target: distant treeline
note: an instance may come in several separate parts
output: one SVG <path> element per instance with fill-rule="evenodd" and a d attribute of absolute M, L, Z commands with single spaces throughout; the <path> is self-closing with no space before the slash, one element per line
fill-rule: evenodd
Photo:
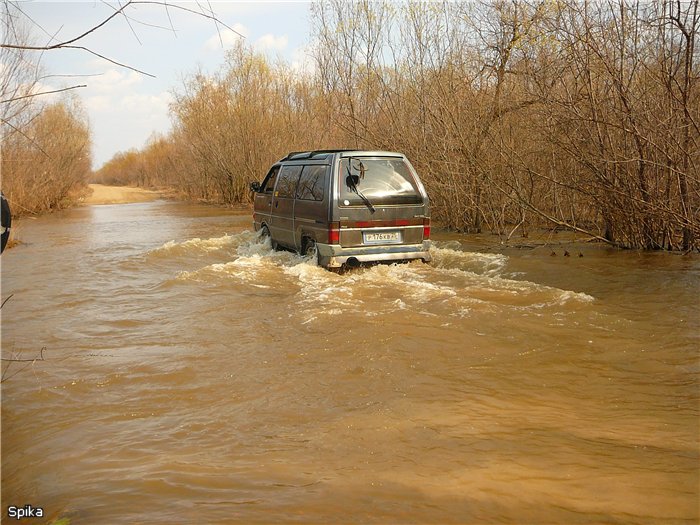
<path fill-rule="evenodd" d="M 434 219 L 449 228 L 467 232 L 491 231 L 507 238 L 545 224 L 582 231 L 621 247 L 687 250 L 700 247 L 700 51 L 696 47 L 700 23 L 699 1 L 618 1 L 590 2 L 581 0 L 405 3 L 333 0 L 312 5 L 314 72 L 303 74 L 286 64 L 274 63 L 241 44 L 229 52 L 224 67 L 214 76 L 196 74 L 186 81 L 171 108 L 175 127 L 171 135 L 154 140 L 139 151 L 119 154 L 96 174 L 103 182 L 174 187 L 193 198 L 236 204 L 249 201 L 248 182 L 262 178 L 270 164 L 292 150 L 339 148 L 385 149 L 405 152 L 421 174 L 431 197 Z"/>

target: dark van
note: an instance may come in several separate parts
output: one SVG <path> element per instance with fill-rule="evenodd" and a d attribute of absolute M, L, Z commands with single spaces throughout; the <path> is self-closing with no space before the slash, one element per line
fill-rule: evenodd
<path fill-rule="evenodd" d="M 319 265 L 329 268 L 358 265 L 365 262 L 387 262 L 420 259 L 426 262 L 430 261 L 430 216 L 428 196 L 415 170 L 403 154 L 381 151 L 324 150 L 291 153 L 273 165 L 260 185 L 257 181 L 250 185 L 254 195 L 254 228 L 271 239 L 273 247 L 284 247 L 306 255 L 316 253 Z"/>

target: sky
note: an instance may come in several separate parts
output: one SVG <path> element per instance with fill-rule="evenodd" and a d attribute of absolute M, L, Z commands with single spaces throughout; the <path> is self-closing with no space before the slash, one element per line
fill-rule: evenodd
<path fill-rule="evenodd" d="M 142 148 L 154 133 L 165 134 L 172 128 L 168 108 L 175 90 L 182 92 L 183 80 L 200 70 L 210 74 L 219 70 L 224 62 L 225 51 L 240 39 L 271 58 L 285 60 L 298 71 L 309 70 L 313 62 L 307 52 L 310 41 L 310 2 L 246 2 L 209 0 L 200 2 L 182 2 L 177 4 L 194 11 L 209 5 L 221 21 L 239 33 L 242 37 L 209 19 L 181 10 L 155 5 L 138 5 L 128 7 L 130 24 L 120 15 L 76 43 L 112 60 L 151 74 L 154 78 L 114 64 L 82 50 L 58 49 L 44 52 L 41 61 L 45 76 L 40 85 L 42 91 L 84 84 L 88 87 L 70 90 L 80 100 L 88 118 L 93 140 L 93 168 L 98 169 L 118 152 Z M 114 4 L 99 1 L 65 2 L 24 0 L 17 3 L 25 14 L 35 43 L 41 45 L 71 39 L 101 22 L 114 12 Z M 60 94 L 43 97 L 44 102 L 56 100 Z"/>

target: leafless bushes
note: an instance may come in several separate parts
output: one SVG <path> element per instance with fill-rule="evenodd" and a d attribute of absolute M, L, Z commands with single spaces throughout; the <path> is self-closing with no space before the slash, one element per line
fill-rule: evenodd
<path fill-rule="evenodd" d="M 176 187 L 180 181 L 174 177 L 176 170 L 176 156 L 177 152 L 171 139 L 158 136 L 153 136 L 141 151 L 132 150 L 118 153 L 97 172 L 92 175 L 90 181 L 110 185 L 134 185 L 144 187 Z"/>
<path fill-rule="evenodd" d="M 13 214 L 18 215 L 48 211 L 70 204 L 72 194 L 81 188 L 91 170 L 90 153 L 90 139 L 87 119 L 76 99 L 67 97 L 61 102 L 46 105 L 40 96 L 42 76 L 38 55 L 31 48 L 31 36 L 28 30 L 17 17 L 17 10 L 10 9 L 10 5 L 5 1 L 2 5 L 3 44 L 0 48 L 0 66 L 2 70 L 0 85 L 0 127 L 2 134 L 0 141 L 0 173 L 2 177 L 2 188 L 11 204 Z"/>
<path fill-rule="evenodd" d="M 290 150 L 335 145 L 335 140 L 328 136 L 327 106 L 322 106 L 311 81 L 305 78 L 297 79 L 285 65 L 272 65 L 265 58 L 240 45 L 230 51 L 220 74 L 213 77 L 196 74 L 186 81 L 171 107 L 175 122 L 174 130 L 169 137 L 152 142 L 140 153 L 132 152 L 118 155 L 96 173 L 97 180 L 147 186 L 173 186 L 192 198 L 231 204 L 241 204 L 249 199 L 249 182 L 260 179 L 271 163 Z"/>
<path fill-rule="evenodd" d="M 3 190 L 11 203 L 14 214 L 36 213 L 58 209 L 72 203 L 72 199 L 83 187 L 91 171 L 90 136 L 85 117 L 76 101 L 66 101 L 44 107 L 29 123 L 3 134 L 1 166 Z"/>
<path fill-rule="evenodd" d="M 335 147 L 401 150 L 407 154 L 419 170 L 431 196 L 435 219 L 450 228 L 467 232 L 491 231 L 505 238 L 543 224 L 575 229 L 619 246 L 689 250 L 700 244 L 700 88 L 696 43 L 700 22 L 698 1 L 627 2 L 529 1 L 403 3 L 330 1 L 313 5 L 316 69 L 312 76 L 295 75 L 285 65 L 275 64 L 241 46 L 233 50 L 219 76 L 195 75 L 185 83 L 174 104 L 175 130 L 167 140 L 167 169 L 156 163 L 132 182 L 151 184 L 157 181 L 171 183 L 195 197 L 231 203 L 246 202 L 248 180 L 259 180 L 270 163 L 290 150 Z M 152 144 L 142 154 L 148 158 Z"/>
<path fill-rule="evenodd" d="M 398 148 L 408 153 L 421 170 L 433 200 L 436 219 L 462 232 L 488 230 L 504 235 L 542 221 L 587 232 L 619 246 L 688 249 L 698 246 L 700 231 L 700 187 L 698 179 L 700 98 L 695 43 L 700 25 L 698 2 L 558 2 L 506 2 L 391 5 L 334 1 L 316 6 L 320 73 L 343 128 L 357 145 Z"/>
<path fill-rule="evenodd" d="M 700 24 L 698 3 L 665 2 L 607 6 L 572 3 L 567 9 L 544 21 L 545 27 L 557 37 L 562 46 L 560 63 L 553 68 L 555 81 L 549 89 L 537 91 L 546 103 L 539 110 L 542 122 L 549 123 L 543 134 L 569 166 L 566 172 L 550 177 L 558 186 L 571 185 L 574 193 L 597 213 L 592 219 L 600 224 L 604 238 L 624 246 L 689 249 L 700 242 L 700 187 L 698 183 L 700 95 L 694 46 Z"/>

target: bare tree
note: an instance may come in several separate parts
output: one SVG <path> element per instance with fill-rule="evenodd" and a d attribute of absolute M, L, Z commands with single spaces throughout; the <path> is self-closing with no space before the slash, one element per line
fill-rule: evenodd
<path fill-rule="evenodd" d="M 240 33 L 220 20 L 216 15 L 209 2 L 205 3 L 196 1 L 197 9 L 193 9 L 178 3 L 173 3 L 166 0 L 128 0 L 112 7 L 113 13 L 76 35 L 65 39 L 57 39 L 42 27 L 38 26 L 41 30 L 49 36 L 49 41 L 42 45 L 31 44 L 20 40 L 16 38 L 10 39 L 0 44 L 1 48 L 29 51 L 52 51 L 64 49 L 76 49 L 95 56 L 113 64 L 135 71 L 148 76 L 152 75 L 133 66 L 104 55 L 87 46 L 82 43 L 89 35 L 102 29 L 115 19 L 122 18 L 129 24 L 133 32 L 132 22 L 140 22 L 131 14 L 136 7 L 146 5 L 158 6 L 162 7 L 170 27 L 160 26 L 164 29 L 170 29 L 174 34 L 175 30 L 172 24 L 170 10 L 179 10 L 211 20 L 217 27 L 221 26 L 235 33 L 244 38 Z M 30 21 L 36 25 L 21 7 L 20 3 L 9 0 L 3 0 L 6 22 L 6 35 L 16 35 L 15 26 L 19 23 Z M 71 89 L 82 86 L 73 86 L 66 89 Z"/>
<path fill-rule="evenodd" d="M 4 39 L 8 44 L 3 44 L 0 48 L 0 63 L 2 70 L 0 77 L 0 122 L 3 136 L 19 133 L 38 114 L 38 109 L 34 104 L 33 98 L 42 75 L 37 54 L 20 46 L 29 42 L 31 37 L 26 21 L 16 19 L 18 14 L 11 12 L 9 4 L 5 2 L 2 7 L 2 28 Z"/>
<path fill-rule="evenodd" d="M 42 95 L 71 91 L 87 85 L 79 83 L 56 89 L 42 87 L 42 82 L 49 77 L 42 74 L 40 63 L 43 55 L 64 50 L 78 50 L 124 68 L 149 76 L 153 75 L 115 58 L 98 52 L 85 44 L 86 38 L 97 31 L 107 31 L 117 18 L 126 21 L 137 39 L 134 25 L 142 22 L 136 18 L 136 8 L 140 6 L 153 6 L 162 9 L 164 23 L 155 27 L 175 32 L 171 12 L 180 11 L 210 20 L 216 27 L 236 31 L 218 19 L 209 2 L 187 5 L 171 3 L 166 0 L 130 0 L 114 5 L 106 3 L 113 11 L 98 22 L 67 38 L 60 38 L 35 22 L 27 13 L 21 2 L 3 0 L 2 7 L 3 40 L 0 44 L 0 64 L 3 68 L 0 85 L 0 123 L 2 127 L 2 160 L 3 186 L 17 213 L 31 213 L 50 210 L 65 205 L 68 196 L 87 180 L 90 170 L 90 147 L 89 128 L 76 100 L 64 96 L 62 103 L 44 108 Z M 42 44 L 36 34 L 45 39 Z M 72 115 L 67 115 L 66 110 L 74 111 Z M 140 182 L 146 183 L 143 175 Z"/>

